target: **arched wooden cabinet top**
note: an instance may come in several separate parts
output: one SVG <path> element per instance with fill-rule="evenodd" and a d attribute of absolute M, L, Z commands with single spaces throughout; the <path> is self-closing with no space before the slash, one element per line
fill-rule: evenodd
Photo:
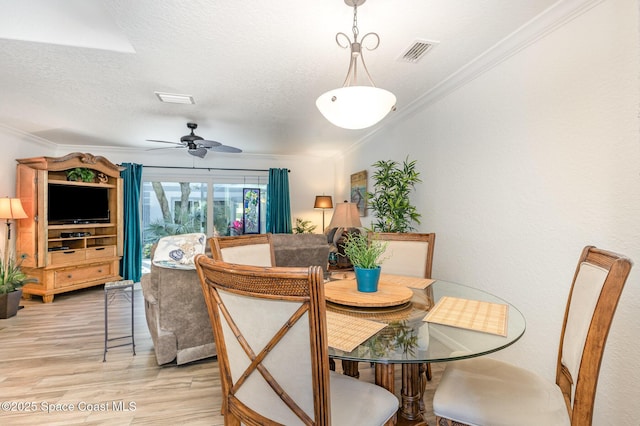
<path fill-rule="evenodd" d="M 46 156 L 22 159 L 15 160 L 20 164 L 24 164 L 34 169 L 53 171 L 63 171 L 79 167 L 92 169 L 103 173 L 112 177 L 119 177 L 121 171 L 125 170 L 125 167 L 114 164 L 104 157 L 100 156 L 95 156 L 89 153 L 74 152 L 62 157 L 46 157 Z"/>

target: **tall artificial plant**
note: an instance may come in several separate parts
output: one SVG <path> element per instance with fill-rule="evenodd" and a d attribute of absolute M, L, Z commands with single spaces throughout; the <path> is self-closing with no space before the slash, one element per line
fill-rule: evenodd
<path fill-rule="evenodd" d="M 420 182 L 419 173 L 416 169 L 416 160 L 410 161 L 406 158 L 402 164 L 392 160 L 381 160 L 371 165 L 376 168 L 373 177 L 373 192 L 367 192 L 369 208 L 374 212 L 376 219 L 372 224 L 373 230 L 377 232 L 395 232 L 402 233 L 414 230 L 413 223 L 420 224 L 420 214 L 415 206 L 410 203 L 409 194 L 415 189 L 415 184 Z"/>

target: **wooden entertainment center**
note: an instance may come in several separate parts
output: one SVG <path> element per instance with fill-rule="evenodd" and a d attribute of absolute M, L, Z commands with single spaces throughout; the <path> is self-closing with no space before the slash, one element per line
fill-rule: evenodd
<path fill-rule="evenodd" d="M 28 298 L 32 295 L 40 295 L 45 303 L 52 302 L 55 294 L 62 293 L 122 279 L 119 272 L 123 248 L 123 187 L 119 172 L 125 169 L 99 156 L 83 153 L 72 153 L 62 157 L 40 157 L 17 160 L 16 194 L 21 200 L 28 218 L 17 220 L 16 256 L 26 255 L 22 264 L 24 272 L 39 281 L 23 286 L 23 297 Z M 108 216 L 100 220 L 80 220 L 49 222 L 49 206 L 61 201 L 49 197 L 52 185 L 61 190 L 79 191 L 96 189 L 102 193 L 106 192 Z M 67 181 L 67 171 L 77 168 L 93 169 L 97 178 L 90 182 Z M 77 199 L 78 205 L 89 200 Z"/>

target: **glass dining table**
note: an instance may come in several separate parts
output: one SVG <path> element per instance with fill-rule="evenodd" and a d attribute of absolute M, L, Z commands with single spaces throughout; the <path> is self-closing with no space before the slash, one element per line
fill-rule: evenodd
<path fill-rule="evenodd" d="M 395 364 L 402 365 L 402 385 L 398 421 L 404 424 L 425 424 L 423 418 L 423 396 L 426 384 L 426 363 L 445 362 L 486 355 L 501 350 L 515 343 L 525 333 L 526 321 L 521 312 L 513 305 L 497 296 L 476 288 L 442 280 L 434 280 L 425 288 L 410 288 L 413 293 L 408 301 L 383 307 L 345 304 L 341 301 L 337 304 L 327 295 L 327 311 L 387 324 L 386 326 L 349 352 L 329 347 L 329 356 L 334 360 L 342 360 L 344 374 L 357 375 L 357 362 L 375 363 L 375 382 L 393 392 Z M 444 324 L 424 321 L 425 316 L 431 311 L 444 305 L 445 299 L 479 302 L 489 302 L 483 305 L 498 306 L 502 309 L 504 320 L 500 334 Z M 459 313 L 459 315 L 476 316 L 478 312 Z M 391 277 L 382 277 L 380 283 L 394 279 Z"/>

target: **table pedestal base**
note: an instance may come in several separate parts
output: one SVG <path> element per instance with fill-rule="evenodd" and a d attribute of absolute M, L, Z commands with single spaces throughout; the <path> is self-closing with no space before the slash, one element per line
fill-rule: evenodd
<path fill-rule="evenodd" d="M 420 376 L 427 371 L 423 364 L 402 364 L 402 382 L 400 406 L 397 415 L 397 425 L 428 426 L 423 416 L 424 406 L 423 401 L 424 392 L 423 381 Z M 375 383 L 394 393 L 394 364 L 385 364 L 375 363 Z"/>

